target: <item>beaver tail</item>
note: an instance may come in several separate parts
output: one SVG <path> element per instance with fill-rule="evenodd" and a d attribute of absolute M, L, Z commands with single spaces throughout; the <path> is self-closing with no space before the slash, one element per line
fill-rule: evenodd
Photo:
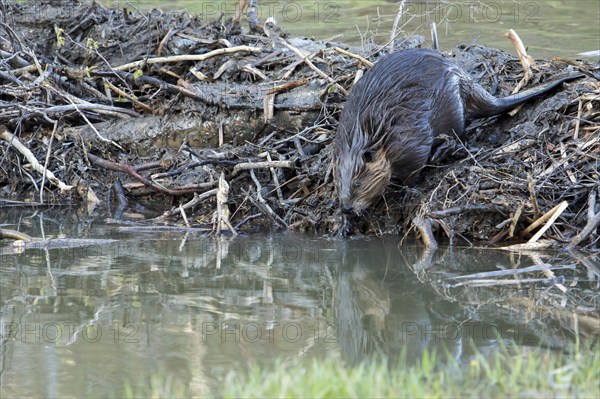
<path fill-rule="evenodd" d="M 542 84 L 527 90 L 502 98 L 497 98 L 488 93 L 485 89 L 478 84 L 471 81 L 462 83 L 467 87 L 462 87 L 461 90 L 466 106 L 465 114 L 468 121 L 479 118 L 488 117 L 500 114 L 509 111 L 515 107 L 541 95 L 550 91 L 565 82 L 584 77 L 586 76 L 582 74 L 572 74 L 548 83 Z"/>

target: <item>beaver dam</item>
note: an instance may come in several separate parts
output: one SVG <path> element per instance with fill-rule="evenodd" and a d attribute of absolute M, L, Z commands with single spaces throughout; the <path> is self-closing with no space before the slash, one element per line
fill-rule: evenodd
<path fill-rule="evenodd" d="M 134 211 L 146 215 L 139 224 L 156 226 L 165 224 L 199 229 L 215 235 L 282 229 L 337 233 L 342 222 L 333 181 L 332 145 L 343 104 L 358 76 L 388 52 L 425 45 L 423 38 L 413 36 L 384 47 L 371 44 L 356 49 L 339 43 L 290 37 L 279 27 L 267 22 L 250 31 L 233 18 L 207 21 L 198 16 L 154 10 L 144 14 L 126 9 L 108 9 L 94 2 L 48 2 L 3 4 L 0 28 L 0 102 L 0 184 L 3 206 L 80 205 L 92 218 L 108 211 L 113 223 L 124 223 Z M 431 240 L 531 247 L 557 246 L 598 251 L 600 215 L 600 83 L 596 78 L 599 66 L 576 60 L 538 60 L 525 88 L 553 80 L 575 70 L 587 75 L 519 108 L 514 114 L 479 120 L 468 127 L 466 141 L 455 141 L 452 153 L 444 162 L 426 167 L 413 187 L 392 187 L 370 211 L 361 228 L 366 235 L 422 236 Z M 476 45 L 466 45 L 444 51 L 492 94 L 500 98 L 511 93 L 525 77 L 522 64 L 516 56 Z"/>

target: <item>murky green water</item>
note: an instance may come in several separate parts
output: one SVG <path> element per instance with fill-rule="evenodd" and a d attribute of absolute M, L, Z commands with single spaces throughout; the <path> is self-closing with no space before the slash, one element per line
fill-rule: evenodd
<path fill-rule="evenodd" d="M 516 55 L 513 45 L 502 35 L 509 29 L 514 29 L 521 37 L 533 58 L 548 58 L 556 56 L 574 57 L 579 53 L 600 49 L 600 33 L 598 26 L 600 19 L 600 2 L 596 0 L 549 0 L 539 1 L 511 0 L 457 1 L 417 1 L 407 0 L 404 7 L 404 14 L 398 26 L 406 34 L 422 34 L 428 39 L 425 46 L 430 47 L 430 24 L 436 22 L 442 49 L 450 49 L 458 44 L 475 42 L 509 51 Z M 378 44 L 387 43 L 398 9 L 397 1 L 347 0 L 258 0 L 258 18 L 263 21 L 270 16 L 274 17 L 283 28 L 293 34 L 311 36 L 321 40 L 337 36 L 336 41 L 355 44 L 374 38 Z M 222 13 L 226 16 L 234 15 L 237 0 L 178 0 L 164 1 L 143 0 L 130 2 L 144 9 L 156 6 L 166 9 L 183 10 L 203 14 L 209 19 L 214 19 Z M 120 4 L 119 0 L 107 4 Z"/>
<path fill-rule="evenodd" d="M 97 225 L 66 211 L 22 215 L 0 216 L 0 225 L 40 237 L 70 237 L 94 241 L 73 241 L 59 249 L 27 249 L 16 255 L 4 241 L 0 249 L 0 397 L 123 397 L 125 386 L 147 387 L 152 375 L 162 375 L 188 388 L 193 395 L 218 394 L 224 374 L 232 370 L 241 370 L 256 365 L 272 365 L 275 357 L 294 364 L 318 357 L 334 356 L 349 364 L 383 355 L 392 361 L 405 349 L 410 362 L 421 357 L 424 349 L 441 349 L 460 363 L 468 363 L 475 349 L 486 354 L 496 352 L 501 341 L 515 341 L 524 345 L 564 346 L 569 329 L 553 324 L 548 316 L 530 312 L 526 294 L 508 298 L 492 287 L 468 292 L 445 283 L 452 275 L 533 265 L 533 258 L 489 250 L 458 249 L 424 253 L 419 246 L 408 243 L 398 247 L 398 237 L 345 240 L 323 236 L 286 234 L 218 239 L 177 231 L 152 232 L 115 225 Z M 560 254 L 543 255 L 544 262 L 569 266 L 556 274 L 573 276 L 572 260 Z M 539 289 L 552 290 L 552 284 L 541 284 Z M 590 279 L 583 272 L 578 284 Z"/>

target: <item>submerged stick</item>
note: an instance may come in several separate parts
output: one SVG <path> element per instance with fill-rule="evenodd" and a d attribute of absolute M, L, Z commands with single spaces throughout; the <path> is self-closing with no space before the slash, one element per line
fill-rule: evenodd
<path fill-rule="evenodd" d="M 532 266 L 516 269 L 510 269 L 476 273 L 467 275 L 462 275 L 451 277 L 453 279 L 471 279 L 486 278 L 507 276 L 511 276 L 538 271 L 543 271 L 547 269 L 559 270 L 566 269 L 574 269 L 576 268 L 575 264 L 563 265 L 558 266 L 554 266 L 547 264 L 537 264 L 539 265 Z"/>
<path fill-rule="evenodd" d="M 534 262 L 542 268 L 542 271 L 546 277 L 552 279 L 556 279 L 556 277 L 552 270 L 549 269 L 547 264 L 544 263 L 538 255 L 530 255 L 530 256 Z M 567 292 L 567 288 L 561 283 L 557 281 L 553 284 L 562 292 L 565 293 Z"/>
<path fill-rule="evenodd" d="M 535 283 L 539 282 L 544 283 L 559 285 L 564 281 L 564 278 L 558 277 L 560 278 L 532 278 L 516 280 L 508 280 L 486 279 L 471 280 L 450 285 L 451 288 L 454 288 L 462 286 L 482 287 L 495 286 L 501 286 L 522 284 L 531 283 Z"/>
<path fill-rule="evenodd" d="M 530 250 L 535 251 L 547 249 L 552 248 L 556 241 L 546 240 L 538 240 L 537 242 L 531 243 L 526 243 L 514 244 L 502 247 L 497 248 L 501 250 L 518 251 L 526 251 Z"/>

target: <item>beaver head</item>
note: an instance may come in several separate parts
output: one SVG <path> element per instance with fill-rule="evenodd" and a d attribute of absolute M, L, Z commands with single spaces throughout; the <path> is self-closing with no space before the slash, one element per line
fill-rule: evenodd
<path fill-rule="evenodd" d="M 352 233 L 352 220 L 357 216 L 362 216 L 367 208 L 378 200 L 383 194 L 390 182 L 392 174 L 391 166 L 385 150 L 380 143 L 372 143 L 366 134 L 361 134 L 362 130 L 355 125 L 351 127 L 344 123 L 339 124 L 335 142 L 333 155 L 335 170 L 334 174 L 339 202 L 343 217 L 342 234 L 347 235 Z M 352 132 L 347 129 L 357 129 Z"/>

